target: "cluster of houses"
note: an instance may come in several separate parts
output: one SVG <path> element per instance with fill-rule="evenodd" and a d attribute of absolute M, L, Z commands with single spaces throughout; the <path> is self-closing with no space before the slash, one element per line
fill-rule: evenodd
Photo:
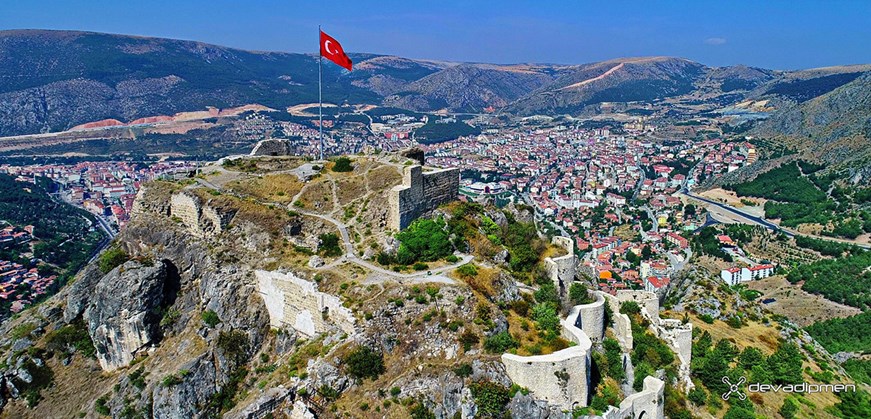
<path fill-rule="evenodd" d="M 0 248 L 4 248 L 15 245 L 31 241 L 35 226 L 29 225 L 21 229 L 14 227 L 16 226 L 9 225 L 0 230 Z"/>
<path fill-rule="evenodd" d="M 20 264 L 8 261 L 0 260 L 0 301 L 6 303 L 10 303 L 10 311 L 14 313 L 19 312 L 32 302 L 33 298 L 46 293 L 48 289 L 58 278 L 54 275 L 45 277 L 40 275 L 37 268 L 26 268 Z M 30 290 L 28 292 L 22 292 L 22 286 Z"/>

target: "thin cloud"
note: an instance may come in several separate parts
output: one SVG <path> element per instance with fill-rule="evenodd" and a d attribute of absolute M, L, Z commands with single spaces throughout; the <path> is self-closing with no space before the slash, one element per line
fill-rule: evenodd
<path fill-rule="evenodd" d="M 705 39 L 704 43 L 708 45 L 712 45 L 716 46 L 723 45 L 727 43 L 727 41 L 725 38 L 717 37 L 711 37 L 713 38 L 709 38 Z"/>

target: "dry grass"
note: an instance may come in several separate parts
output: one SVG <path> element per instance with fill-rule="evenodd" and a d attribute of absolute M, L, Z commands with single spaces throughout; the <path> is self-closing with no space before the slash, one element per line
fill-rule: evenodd
<path fill-rule="evenodd" d="M 226 188 L 240 195 L 251 197 L 259 201 L 266 202 L 289 203 L 294 196 L 303 188 L 304 184 L 295 175 L 287 174 L 273 174 L 261 177 L 244 179 L 231 182 L 226 185 Z"/>
<path fill-rule="evenodd" d="M 338 200 L 340 205 L 346 205 L 353 201 L 364 197 L 367 193 L 365 181 L 361 176 L 357 176 L 353 177 L 343 178 L 336 180 L 336 191 Z"/>
<path fill-rule="evenodd" d="M 327 214 L 334 211 L 332 191 L 332 185 L 330 181 L 326 179 L 318 179 L 306 185 L 298 201 L 302 204 L 304 209 L 322 214 Z"/>
<path fill-rule="evenodd" d="M 476 265 L 477 275 L 473 276 L 463 276 L 458 273 L 456 269 L 451 272 L 447 275 L 453 278 L 466 283 L 472 290 L 485 296 L 494 296 L 496 292 L 495 283 L 499 276 L 499 270 Z"/>
<path fill-rule="evenodd" d="M 777 349 L 780 339 L 779 331 L 774 327 L 751 321 L 745 326 L 738 329 L 733 328 L 716 319 L 713 324 L 706 323 L 693 314 L 688 315 L 695 328 L 709 332 L 715 342 L 722 339 L 726 339 L 732 341 L 740 348 L 751 346 L 758 348 L 768 356 Z"/>
<path fill-rule="evenodd" d="M 96 361 L 85 362 L 78 353 L 69 366 L 62 366 L 59 357 L 55 357 L 46 361 L 46 365 L 50 366 L 54 374 L 54 382 L 52 386 L 42 391 L 42 399 L 34 409 L 29 409 L 23 401 L 11 402 L 5 406 L 0 416 L 4 418 L 76 418 L 80 412 L 92 412 L 91 402 L 104 394 L 112 392 L 112 386 L 118 381 L 118 373 L 102 373 Z"/>
<path fill-rule="evenodd" d="M 546 257 L 555 258 L 567 255 L 568 253 L 565 249 L 559 246 L 553 245 L 548 245 L 541 257 L 542 261 Z"/>
<path fill-rule="evenodd" d="M 859 309 L 830 301 L 818 295 L 807 293 L 798 286 L 790 284 L 783 276 L 775 276 L 761 280 L 748 282 L 748 288 L 762 293 L 760 299 L 775 298 L 775 302 L 765 305 L 771 312 L 785 316 L 798 325 L 804 327 L 819 321 L 831 319 L 848 317 L 860 313 Z"/>
<path fill-rule="evenodd" d="M 402 175 L 397 167 L 386 165 L 374 168 L 367 174 L 370 189 L 374 191 L 380 191 L 392 188 L 394 186 L 401 184 L 402 180 Z"/>
<path fill-rule="evenodd" d="M 624 224 L 619 226 L 614 229 L 614 236 L 618 237 L 625 241 L 632 241 L 638 234 L 633 228 L 633 224 Z"/>
<path fill-rule="evenodd" d="M 289 170 L 295 169 L 305 163 L 305 160 L 299 157 L 286 156 L 272 157 L 261 156 L 256 158 L 245 157 L 225 166 L 226 170 L 250 173 L 266 173 Z"/>

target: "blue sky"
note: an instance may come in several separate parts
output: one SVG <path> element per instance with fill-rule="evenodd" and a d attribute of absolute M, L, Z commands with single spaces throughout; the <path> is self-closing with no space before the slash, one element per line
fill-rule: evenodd
<path fill-rule="evenodd" d="M 681 56 L 710 65 L 744 64 L 777 69 L 790 69 L 871 62 L 871 1 L 764 1 L 580 1 L 540 2 L 524 1 L 356 1 L 196 0 L 110 1 L 0 0 L 0 29 L 70 29 L 188 39 L 247 49 L 298 52 L 317 52 L 317 24 L 342 42 L 346 51 L 391 54 L 414 58 L 501 63 L 533 62 L 554 63 L 583 63 L 619 57 L 660 55 Z"/>

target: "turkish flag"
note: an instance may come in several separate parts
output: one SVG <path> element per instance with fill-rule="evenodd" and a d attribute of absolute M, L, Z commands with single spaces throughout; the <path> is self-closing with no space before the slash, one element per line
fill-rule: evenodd
<path fill-rule="evenodd" d="M 352 61 L 345 53 L 339 42 L 322 31 L 320 31 L 320 54 L 331 61 L 344 68 L 350 71 L 352 70 Z"/>

